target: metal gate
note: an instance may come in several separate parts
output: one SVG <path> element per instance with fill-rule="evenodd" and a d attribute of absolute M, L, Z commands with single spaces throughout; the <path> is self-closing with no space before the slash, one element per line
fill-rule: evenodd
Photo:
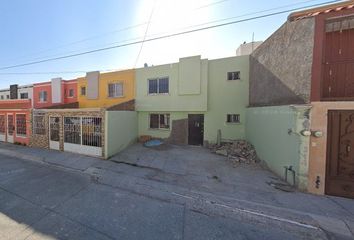
<path fill-rule="evenodd" d="M 7 117 L 7 142 L 12 143 L 14 142 L 14 135 L 13 137 L 14 129 L 14 118 L 13 114 L 8 114 Z"/>
<path fill-rule="evenodd" d="M 98 117 L 64 117 L 64 151 L 74 152 L 88 155 L 97 156 L 102 156 L 102 118 Z"/>
<path fill-rule="evenodd" d="M 0 141 L 6 141 L 6 122 L 5 115 L 0 115 Z"/>
<path fill-rule="evenodd" d="M 59 145 L 60 138 L 59 134 L 60 124 L 60 118 L 58 117 L 49 117 L 49 145 L 50 149 L 60 150 L 60 143 Z"/>

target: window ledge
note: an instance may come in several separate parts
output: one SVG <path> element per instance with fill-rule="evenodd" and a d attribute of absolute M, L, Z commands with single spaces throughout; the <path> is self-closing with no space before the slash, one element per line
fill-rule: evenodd
<path fill-rule="evenodd" d="M 121 98 L 125 98 L 124 94 L 123 96 L 107 97 L 107 99 L 114 99 Z"/>
<path fill-rule="evenodd" d="M 162 128 L 150 128 L 147 130 L 161 131 L 170 131 L 171 129 L 170 128 L 166 129 Z"/>

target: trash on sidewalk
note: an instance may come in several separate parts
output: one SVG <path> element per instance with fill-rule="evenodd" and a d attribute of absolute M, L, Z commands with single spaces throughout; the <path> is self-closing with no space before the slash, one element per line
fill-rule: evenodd
<path fill-rule="evenodd" d="M 221 143 L 219 147 L 217 144 L 208 145 L 212 153 L 228 157 L 228 160 L 232 162 L 235 166 L 236 165 L 240 163 L 252 164 L 260 162 L 259 158 L 257 156 L 256 151 L 253 146 L 253 145 L 244 140 L 234 140 L 236 141 L 225 142 Z"/>

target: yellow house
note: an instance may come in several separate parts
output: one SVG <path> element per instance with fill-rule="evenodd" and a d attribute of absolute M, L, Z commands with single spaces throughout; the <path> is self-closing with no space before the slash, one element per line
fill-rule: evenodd
<path fill-rule="evenodd" d="M 135 95 L 135 71 L 132 69 L 126 70 L 104 73 L 94 72 L 87 72 L 86 77 L 78 78 L 78 100 L 80 108 L 93 108 L 108 107 L 129 101 L 134 99 Z"/>

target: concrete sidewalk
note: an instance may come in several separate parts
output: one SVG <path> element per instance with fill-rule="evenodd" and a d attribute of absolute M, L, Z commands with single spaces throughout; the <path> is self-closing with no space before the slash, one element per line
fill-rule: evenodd
<path fill-rule="evenodd" d="M 115 156 L 109 161 L 75 154 L 49 150 L 32 148 L 0 143 L 0 154 L 76 171 L 88 174 L 99 183 L 131 191 L 138 194 L 144 194 L 153 197 L 163 198 L 169 201 L 177 201 L 187 202 L 191 205 L 202 204 L 208 205 L 207 209 L 213 209 L 214 213 L 220 214 L 225 211 L 232 211 L 240 214 L 245 211 L 258 219 L 277 219 L 288 224 L 303 224 L 320 228 L 326 231 L 329 235 L 342 239 L 353 239 L 354 223 L 354 200 L 325 196 L 318 196 L 297 192 L 284 192 L 276 189 L 269 185 L 269 182 L 282 182 L 275 175 L 257 165 L 241 165 L 235 168 L 223 157 L 212 154 L 206 149 L 198 147 L 168 145 L 163 149 L 150 149 L 137 144 Z"/>

